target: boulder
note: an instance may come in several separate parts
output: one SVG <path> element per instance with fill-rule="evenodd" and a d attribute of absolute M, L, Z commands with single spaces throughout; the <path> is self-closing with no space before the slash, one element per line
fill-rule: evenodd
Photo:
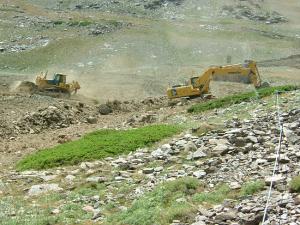
<path fill-rule="evenodd" d="M 101 104 L 98 108 L 99 113 L 102 115 L 107 115 L 113 112 L 114 111 L 110 108 L 112 107 L 110 107 L 105 104 Z"/>
<path fill-rule="evenodd" d="M 57 185 L 59 184 L 41 184 L 39 185 L 34 185 L 29 189 L 28 194 L 30 196 L 34 196 L 46 193 L 51 191 L 58 192 L 64 190 Z"/>

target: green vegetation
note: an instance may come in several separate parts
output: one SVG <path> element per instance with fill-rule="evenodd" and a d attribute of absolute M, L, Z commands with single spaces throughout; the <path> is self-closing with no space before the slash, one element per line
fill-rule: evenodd
<path fill-rule="evenodd" d="M 191 222 L 197 212 L 197 208 L 193 205 L 188 203 L 185 199 L 193 195 L 201 185 L 196 178 L 191 178 L 187 177 L 164 183 L 156 187 L 153 191 L 149 192 L 139 199 L 133 202 L 132 206 L 124 212 L 119 212 L 112 215 L 108 218 L 108 223 L 116 225 L 128 224 L 133 225 L 141 225 L 164 224 L 170 224 L 173 220 L 178 219 L 182 221 Z"/>
<path fill-rule="evenodd" d="M 93 160 L 128 153 L 142 147 L 150 146 L 156 142 L 180 132 L 182 128 L 178 126 L 168 125 L 155 125 L 151 126 L 148 126 L 136 129 L 126 130 L 102 130 L 88 134 L 79 140 L 59 145 L 53 148 L 43 150 L 26 157 L 17 164 L 17 170 L 36 169 L 44 169 L 64 165 L 72 165 L 84 161 Z"/>
<path fill-rule="evenodd" d="M 83 195 L 81 194 L 72 193 L 69 197 L 62 194 L 53 193 L 51 194 L 47 194 L 36 199 L 36 203 L 33 203 L 20 197 L 5 197 L 1 198 L 0 205 L 0 217 L 1 225 L 33 225 L 37 224 L 42 225 L 67 224 L 81 224 L 81 222 L 88 220 L 92 217 L 92 213 L 88 213 L 81 209 L 84 207 L 84 203 L 82 202 L 75 201 Z M 59 206 L 60 213 L 56 215 L 51 213 L 52 210 Z M 65 199 L 68 203 L 66 204 L 61 204 Z M 14 214 L 16 216 L 10 216 Z"/>
<path fill-rule="evenodd" d="M 260 180 L 258 181 L 248 182 L 246 183 L 242 186 L 240 195 L 243 196 L 252 195 L 264 189 L 265 185 L 265 182 Z"/>
<path fill-rule="evenodd" d="M 92 24 L 94 22 L 86 20 L 85 20 L 83 21 L 74 21 L 68 22 L 68 25 L 71 26 L 88 26 Z"/>
<path fill-rule="evenodd" d="M 60 25 L 64 23 L 64 21 L 60 20 L 56 20 L 58 21 L 53 21 L 53 24 L 56 25 Z"/>
<path fill-rule="evenodd" d="M 292 192 L 295 192 L 300 193 L 300 176 L 297 176 L 293 177 L 293 178 L 290 183 L 290 188 Z"/>
<path fill-rule="evenodd" d="M 271 95 L 277 91 L 281 92 L 284 91 L 290 91 L 299 89 L 299 87 L 298 86 L 290 85 L 284 85 L 286 86 L 269 87 L 258 89 L 256 91 L 227 96 L 226 97 L 213 100 L 207 102 L 201 103 L 191 106 L 188 110 L 189 113 L 197 113 L 217 108 L 225 107 L 233 104 L 237 104 L 242 102 L 251 101 L 251 100 L 266 97 Z"/>
<path fill-rule="evenodd" d="M 195 202 L 202 203 L 207 202 L 205 203 L 215 204 L 223 202 L 226 198 L 229 198 L 230 190 L 229 186 L 224 184 L 219 186 L 213 191 L 211 192 L 204 192 L 196 194 L 195 195 L 193 198 Z"/>

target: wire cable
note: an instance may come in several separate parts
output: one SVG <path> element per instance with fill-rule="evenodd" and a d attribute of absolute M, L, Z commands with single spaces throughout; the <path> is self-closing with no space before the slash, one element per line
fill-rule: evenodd
<path fill-rule="evenodd" d="M 270 200 L 272 192 L 272 190 L 274 182 L 274 178 L 276 174 L 277 168 L 279 168 L 279 164 L 281 148 L 282 144 L 283 136 L 283 126 L 280 115 L 279 96 L 279 92 L 276 92 L 276 98 L 277 116 L 280 133 L 278 146 L 276 152 L 276 157 L 274 166 L 270 185 L 268 193 L 267 198 L 266 206 L 265 206 L 263 218 L 262 223 L 262 225 L 266 225 L 265 224 L 267 217 L 268 209 L 270 204 Z"/>

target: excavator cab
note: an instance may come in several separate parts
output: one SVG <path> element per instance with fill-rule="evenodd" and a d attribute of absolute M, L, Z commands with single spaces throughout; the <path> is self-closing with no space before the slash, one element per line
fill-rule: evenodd
<path fill-rule="evenodd" d="M 197 83 L 197 79 L 199 79 L 199 77 L 192 77 L 191 79 L 190 77 L 189 85 L 193 85 L 191 86 L 195 87 Z"/>

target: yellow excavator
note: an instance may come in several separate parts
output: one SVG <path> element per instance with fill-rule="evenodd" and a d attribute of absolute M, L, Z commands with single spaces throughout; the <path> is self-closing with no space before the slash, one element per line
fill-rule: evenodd
<path fill-rule="evenodd" d="M 54 75 L 52 80 L 48 80 L 47 77 L 47 73 L 44 74 L 42 73 L 36 77 L 36 81 L 35 83 L 27 81 L 24 81 L 19 85 L 18 90 L 22 92 L 37 93 L 37 94 L 53 96 L 54 97 L 71 97 L 69 96 L 73 93 L 77 93 L 80 88 L 80 84 L 76 81 L 71 82 L 73 83 L 67 83 L 66 79 L 67 75 L 57 73 L 55 74 Z"/>
<path fill-rule="evenodd" d="M 243 64 L 238 64 L 222 66 L 214 66 L 205 71 L 203 75 L 196 77 L 190 78 L 186 85 L 177 85 L 167 88 L 167 95 L 170 100 L 171 99 L 185 97 L 193 98 L 194 97 L 199 97 L 205 94 L 209 94 L 210 84 L 210 80 L 225 81 L 237 82 L 244 83 L 253 84 L 255 88 L 259 88 L 262 86 L 261 82 L 262 82 L 256 65 L 256 61 L 248 60 Z"/>

